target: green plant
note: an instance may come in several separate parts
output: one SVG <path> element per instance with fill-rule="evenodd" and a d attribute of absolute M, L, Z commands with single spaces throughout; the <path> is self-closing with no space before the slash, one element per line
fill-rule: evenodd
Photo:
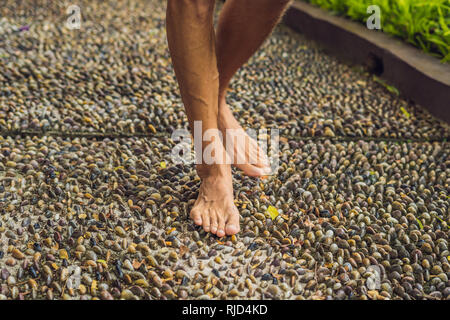
<path fill-rule="evenodd" d="M 376 5 L 380 7 L 381 11 L 381 22 L 382 30 L 387 33 L 400 38 L 430 54 L 442 59 L 442 62 L 450 62 L 450 0 L 302 0 L 331 11 L 337 14 L 343 15 L 353 20 L 365 23 L 370 14 L 367 13 L 367 8 L 372 5 Z"/>

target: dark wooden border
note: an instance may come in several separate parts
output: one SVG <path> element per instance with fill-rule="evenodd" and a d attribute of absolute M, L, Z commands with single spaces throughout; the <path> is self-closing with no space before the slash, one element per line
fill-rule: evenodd
<path fill-rule="evenodd" d="M 428 55 L 416 48 L 378 31 L 369 30 L 362 25 L 340 17 L 334 16 L 324 10 L 301 1 L 294 1 L 283 18 L 283 22 L 293 29 L 318 42 L 326 51 L 351 64 L 370 64 L 383 78 L 400 90 L 401 94 L 428 109 L 432 115 L 450 124 L 450 65 L 441 63 L 438 59 Z"/>

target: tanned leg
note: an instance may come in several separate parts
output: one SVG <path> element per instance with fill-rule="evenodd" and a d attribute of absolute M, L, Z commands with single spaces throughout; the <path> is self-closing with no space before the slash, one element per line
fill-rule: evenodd
<path fill-rule="evenodd" d="M 234 148 L 234 155 L 239 155 L 245 159 L 236 164 L 238 158 L 234 157 L 234 165 L 250 176 L 260 176 L 270 174 L 270 166 L 266 155 L 258 146 L 257 142 L 248 136 L 235 118 L 226 102 L 226 93 L 231 79 L 237 71 L 256 51 L 271 32 L 291 0 L 227 0 L 221 12 L 216 35 L 217 39 L 216 44 L 219 75 L 219 118 L 218 125 L 224 136 Z M 234 134 L 238 139 L 226 134 L 226 129 L 235 129 Z"/>
<path fill-rule="evenodd" d="M 208 129 L 218 129 L 218 112 L 219 76 L 217 66 L 215 36 L 213 22 L 214 0 L 168 0 L 166 24 L 168 42 L 174 68 L 191 130 L 194 128 L 194 121 L 202 121 L 202 135 Z M 224 164 L 206 164 L 203 158 L 202 164 L 197 164 L 197 171 L 202 181 L 197 199 L 191 211 L 191 217 L 197 225 L 202 225 L 205 231 L 213 233 L 220 237 L 237 233 L 239 229 L 239 213 L 234 204 L 231 169 L 230 165 Z M 217 139 L 213 141 L 216 152 L 212 156 L 217 156 L 223 148 L 222 142 Z M 195 150 L 197 155 L 203 156 L 203 151 L 209 146 L 209 142 L 202 142 L 200 148 Z M 218 159 L 220 163 L 224 163 L 223 159 Z"/>

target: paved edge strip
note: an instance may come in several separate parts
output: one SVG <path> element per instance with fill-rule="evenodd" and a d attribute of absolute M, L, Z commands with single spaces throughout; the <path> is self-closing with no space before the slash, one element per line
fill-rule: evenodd
<path fill-rule="evenodd" d="M 132 138 L 158 138 L 169 137 L 170 133 L 157 133 L 153 134 L 137 133 L 121 133 L 123 132 L 111 133 L 74 131 L 70 132 L 50 131 L 40 131 L 24 130 L 22 131 L 0 131 L 0 136 L 5 137 L 30 136 L 43 137 L 47 136 L 69 138 L 109 139 Z M 333 142 L 358 141 L 367 141 L 401 143 L 435 143 L 433 142 L 444 143 L 450 141 L 450 137 L 435 138 L 429 139 L 405 138 L 373 137 L 362 137 L 340 136 L 333 137 L 321 136 L 300 136 L 282 135 L 279 137 L 292 141 L 324 141 L 329 140 Z"/>
<path fill-rule="evenodd" d="M 450 65 L 441 63 L 438 59 L 426 54 L 414 47 L 381 32 L 370 30 L 360 24 L 341 17 L 334 16 L 322 9 L 300 1 L 294 1 L 283 17 L 283 22 L 291 28 L 322 45 L 326 51 L 349 63 L 376 66 L 379 75 L 397 87 L 402 94 L 429 110 L 437 119 L 442 120 L 450 124 Z"/>

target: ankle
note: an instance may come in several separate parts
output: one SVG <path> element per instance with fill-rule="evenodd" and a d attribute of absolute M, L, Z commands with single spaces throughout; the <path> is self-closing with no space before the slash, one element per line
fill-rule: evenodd
<path fill-rule="evenodd" d="M 219 123 L 219 127 L 221 123 L 220 120 L 225 120 L 231 117 L 235 117 L 234 116 L 231 110 L 225 101 L 226 100 L 224 98 L 221 103 L 221 100 L 219 100 L 218 117 Z"/>
<path fill-rule="evenodd" d="M 227 164 L 213 164 L 209 165 L 205 164 L 197 164 L 196 167 L 197 173 L 201 179 L 206 179 L 212 177 L 223 177 L 227 176 L 231 174 L 231 166 Z"/>
<path fill-rule="evenodd" d="M 222 92 L 219 92 L 218 99 L 219 113 L 221 110 L 222 109 L 227 109 L 226 96 L 226 90 Z"/>

